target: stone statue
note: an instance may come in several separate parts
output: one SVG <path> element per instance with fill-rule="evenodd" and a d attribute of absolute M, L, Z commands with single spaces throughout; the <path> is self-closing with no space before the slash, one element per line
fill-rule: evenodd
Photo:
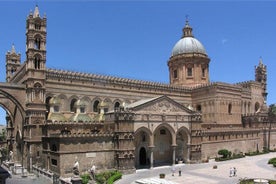
<path fill-rule="evenodd" d="M 75 175 L 79 175 L 79 162 L 76 160 L 73 167 L 73 174 Z"/>
<path fill-rule="evenodd" d="M 10 151 L 9 156 L 9 161 L 13 161 L 13 151 Z"/>

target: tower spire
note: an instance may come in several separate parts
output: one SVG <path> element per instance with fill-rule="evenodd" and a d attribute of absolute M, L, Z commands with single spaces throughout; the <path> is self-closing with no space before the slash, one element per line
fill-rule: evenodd
<path fill-rule="evenodd" d="M 39 17 L 40 17 L 39 12 L 38 5 L 36 5 L 34 12 L 34 18 Z"/>
<path fill-rule="evenodd" d="M 12 45 L 11 53 L 16 53 L 14 43 Z"/>
<path fill-rule="evenodd" d="M 187 37 L 193 37 L 192 31 L 192 27 L 190 27 L 188 18 L 188 14 L 186 17 L 185 25 L 183 29 L 183 34 L 182 38 Z"/>

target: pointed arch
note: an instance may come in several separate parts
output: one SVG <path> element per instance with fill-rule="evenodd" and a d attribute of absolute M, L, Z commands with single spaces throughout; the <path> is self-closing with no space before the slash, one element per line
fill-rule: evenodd
<path fill-rule="evenodd" d="M 101 99 L 97 97 L 93 99 L 92 102 L 92 108 L 93 112 L 95 112 L 99 113 L 99 105 L 101 101 Z"/>
<path fill-rule="evenodd" d="M 153 152 L 155 163 L 158 165 L 168 164 L 172 164 L 174 162 L 173 157 L 173 146 L 174 148 L 176 144 L 175 133 L 174 129 L 170 125 L 166 123 L 162 123 L 155 128 L 153 132 L 154 146 L 154 150 Z"/>
<path fill-rule="evenodd" d="M 66 111 L 66 107 L 68 106 L 68 101 L 67 96 L 63 94 L 60 94 L 57 96 L 60 101 L 60 111 Z"/>
<path fill-rule="evenodd" d="M 68 102 L 70 105 L 69 107 L 70 109 L 69 108 L 70 112 L 76 112 L 76 107 L 75 106 L 76 102 L 80 99 L 75 95 L 73 96 L 71 96 L 68 101 Z"/>

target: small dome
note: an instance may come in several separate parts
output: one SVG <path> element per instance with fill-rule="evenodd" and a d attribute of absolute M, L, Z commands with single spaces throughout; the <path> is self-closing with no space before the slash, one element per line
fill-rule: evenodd
<path fill-rule="evenodd" d="M 177 42 L 173 48 L 171 56 L 175 56 L 181 54 L 195 53 L 200 54 L 207 55 L 206 51 L 203 45 L 195 38 L 194 37 L 192 33 L 192 26 L 191 28 L 187 19 L 186 22 L 184 29 L 183 27 L 183 35 L 181 39 Z"/>
<path fill-rule="evenodd" d="M 198 53 L 207 55 L 206 51 L 203 45 L 196 39 L 192 37 L 185 37 L 181 39 L 175 44 L 175 45 L 172 50 L 172 56 L 175 56 L 180 54 L 193 53 Z"/>

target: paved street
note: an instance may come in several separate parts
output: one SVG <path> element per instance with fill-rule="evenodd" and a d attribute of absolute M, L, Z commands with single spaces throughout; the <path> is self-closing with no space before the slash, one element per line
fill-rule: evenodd
<path fill-rule="evenodd" d="M 172 176 L 171 170 L 170 166 L 157 167 L 153 169 L 145 169 L 137 170 L 136 173 L 128 175 L 124 175 L 122 179 L 116 182 L 116 184 L 134 184 L 136 180 L 143 179 L 158 179 L 161 172 L 166 174 L 165 178 L 162 183 L 165 184 L 165 183 L 178 184 L 195 184 L 193 183 L 202 184 L 236 184 L 240 178 L 257 178 L 276 179 L 276 169 L 272 166 L 267 164 L 268 160 L 273 157 L 276 157 L 276 153 L 270 153 L 262 155 L 248 157 L 228 161 L 220 162 L 216 162 L 212 160 L 208 163 L 196 164 L 186 164 L 176 165 L 176 171 L 175 176 Z M 53 182 L 42 177 L 38 177 L 34 175 L 31 175 L 25 178 L 18 175 L 13 175 L 12 178 L 7 178 L 7 184 L 27 184 L 31 183 L 38 184 L 48 184 Z M 237 177 L 229 177 L 230 169 L 232 167 L 237 167 Z M 181 176 L 177 175 L 180 167 L 182 173 Z M 217 169 L 213 169 L 213 165 L 217 165 Z"/>
<path fill-rule="evenodd" d="M 257 178 L 276 179 L 276 169 L 271 165 L 266 164 L 271 157 L 276 157 L 276 153 L 271 153 L 262 155 L 248 157 L 228 161 L 220 162 L 216 162 L 211 160 L 209 163 L 197 164 L 176 165 L 176 171 L 175 176 L 172 176 L 171 167 L 169 166 L 160 167 L 152 169 L 138 170 L 135 174 L 125 175 L 123 177 L 120 181 L 116 182 L 116 184 L 134 184 L 136 180 L 143 178 L 159 178 L 159 173 L 164 173 L 166 174 L 164 182 L 161 183 L 165 184 L 167 180 L 176 184 L 196 184 L 194 183 L 201 184 L 237 184 L 240 178 Z M 237 177 L 229 177 L 231 167 L 237 167 Z M 178 177 L 178 171 L 179 167 L 181 169 L 182 175 Z M 217 169 L 213 169 L 213 165 L 217 165 Z"/>

